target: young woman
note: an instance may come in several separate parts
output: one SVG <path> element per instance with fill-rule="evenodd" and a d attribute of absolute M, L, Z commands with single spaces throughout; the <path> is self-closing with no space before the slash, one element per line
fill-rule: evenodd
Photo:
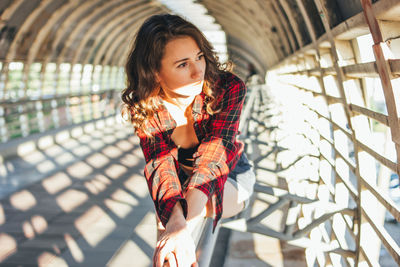
<path fill-rule="evenodd" d="M 146 20 L 139 30 L 126 64 L 127 86 L 122 95 L 126 111 L 139 137 L 146 162 L 144 172 L 155 207 L 157 216 L 159 236 L 153 259 L 154 266 L 161 266 L 167 259 L 172 265 L 183 266 L 191 266 L 196 263 L 194 243 L 190 231 L 195 219 L 204 216 L 215 216 L 214 228 L 221 217 L 231 217 L 243 210 L 253 191 L 255 176 L 243 152 L 243 144 L 235 139 L 238 133 L 239 119 L 246 91 L 244 83 L 237 77 L 222 67 L 210 44 L 199 30 L 192 24 L 178 16 L 165 14 L 153 16 Z"/>

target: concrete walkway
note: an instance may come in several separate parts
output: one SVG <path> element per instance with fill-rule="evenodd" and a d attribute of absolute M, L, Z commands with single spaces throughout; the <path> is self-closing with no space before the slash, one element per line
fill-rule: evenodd
<path fill-rule="evenodd" d="M 63 134 L 72 137 L 53 144 L 42 150 L 35 151 L 27 155 L 4 161 L 2 167 L 6 175 L 1 177 L 2 198 L 0 202 L 0 266 L 149 266 L 156 237 L 153 205 L 148 193 L 146 182 L 142 175 L 144 164 L 141 151 L 136 138 L 132 136 L 132 129 L 118 124 L 111 120 L 108 125 L 104 123 L 79 128 Z"/>

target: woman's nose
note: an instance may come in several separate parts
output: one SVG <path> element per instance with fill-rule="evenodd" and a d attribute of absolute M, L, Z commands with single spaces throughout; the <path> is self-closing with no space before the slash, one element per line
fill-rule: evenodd
<path fill-rule="evenodd" d="M 202 76 L 202 72 L 203 72 L 201 64 L 197 63 L 193 63 L 191 69 L 191 76 L 193 79 L 197 79 L 201 77 Z"/>

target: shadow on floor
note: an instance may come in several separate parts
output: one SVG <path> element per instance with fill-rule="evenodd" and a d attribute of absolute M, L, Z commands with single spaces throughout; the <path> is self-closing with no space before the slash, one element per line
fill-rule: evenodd
<path fill-rule="evenodd" d="M 154 210 L 152 202 L 148 195 L 147 185 L 143 175 L 144 162 L 141 150 L 135 137 L 131 136 L 132 130 L 118 124 L 100 129 L 96 129 L 77 138 L 71 138 L 60 144 L 56 144 L 44 150 L 37 151 L 24 157 L 10 159 L 5 164 L 7 168 L 7 177 L 1 181 L 13 184 L 21 189 L 4 197 L 0 201 L 0 266 L 43 266 L 47 265 L 66 266 L 117 266 L 129 256 L 129 262 L 132 262 L 132 255 L 135 255 L 135 266 L 149 266 L 155 242 L 155 233 Z"/>

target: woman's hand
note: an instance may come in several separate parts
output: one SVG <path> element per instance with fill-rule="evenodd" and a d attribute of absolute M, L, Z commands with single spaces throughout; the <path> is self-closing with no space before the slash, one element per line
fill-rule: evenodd
<path fill-rule="evenodd" d="M 196 262 L 195 249 L 195 245 L 192 237 L 186 226 L 185 228 L 169 231 L 167 226 L 166 230 L 157 244 L 153 259 L 154 265 L 152 266 L 160 267 L 164 266 L 164 262 L 168 261 L 170 266 L 187 267 L 193 266 L 197 266 Z"/>
<path fill-rule="evenodd" d="M 187 226 L 186 221 L 183 215 L 182 209 L 179 203 L 174 207 L 174 210 L 166 226 L 166 228 L 160 239 L 157 243 L 153 258 L 153 266 L 158 267 L 164 266 L 164 262 L 168 261 L 170 266 L 186 267 L 197 266 L 195 251 L 195 243 Z"/>

